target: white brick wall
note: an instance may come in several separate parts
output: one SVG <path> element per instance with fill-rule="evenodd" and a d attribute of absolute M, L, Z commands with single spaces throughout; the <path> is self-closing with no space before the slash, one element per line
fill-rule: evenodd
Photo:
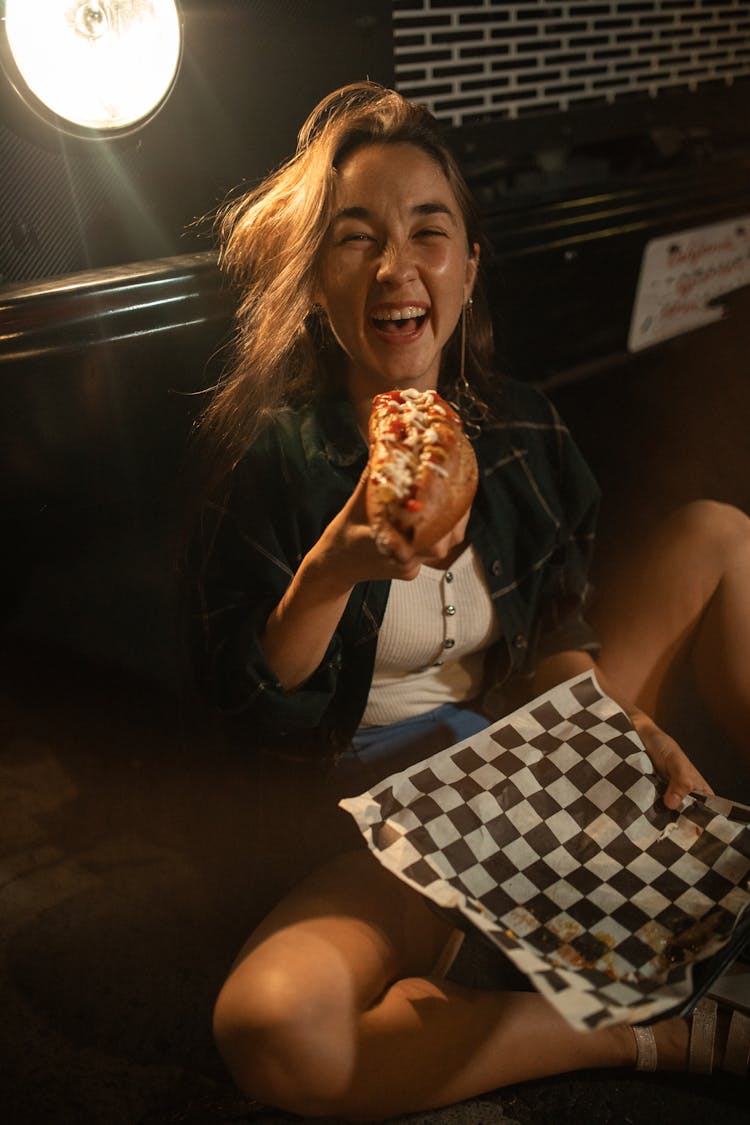
<path fill-rule="evenodd" d="M 706 83 L 730 84 L 736 79 L 750 77 L 750 0 L 472 0 L 393 0 L 397 88 L 411 98 L 426 103 L 441 120 L 456 125 L 535 113 L 564 111 L 578 105 L 610 102 L 627 97 L 652 96 L 669 89 L 693 90 Z"/>

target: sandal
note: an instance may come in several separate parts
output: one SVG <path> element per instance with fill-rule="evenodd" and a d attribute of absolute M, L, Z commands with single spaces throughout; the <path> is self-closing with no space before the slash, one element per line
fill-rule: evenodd
<path fill-rule="evenodd" d="M 710 1075 L 714 1067 L 719 1003 L 709 995 L 697 1003 L 690 1017 L 690 1032 L 687 1071 L 697 1074 Z M 747 1076 L 750 1065 L 750 1016 L 732 1007 L 731 1003 L 727 1006 L 731 1013 L 727 1037 L 719 1069 L 734 1075 Z M 654 1034 L 651 1027 L 632 1026 L 632 1030 L 636 1041 L 636 1070 L 654 1072 L 657 1068 L 658 1059 Z"/>

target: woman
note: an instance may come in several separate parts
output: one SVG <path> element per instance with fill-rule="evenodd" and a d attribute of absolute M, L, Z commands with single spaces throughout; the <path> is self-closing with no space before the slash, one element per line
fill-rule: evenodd
<path fill-rule="evenodd" d="M 695 504 L 669 524 L 636 585 L 628 582 L 629 616 L 604 622 L 602 654 L 583 616 L 598 492 L 555 409 L 531 388 L 490 377 L 490 326 L 478 279 L 481 239 L 470 195 L 429 114 L 393 93 L 366 82 L 338 91 L 322 102 L 305 125 L 293 160 L 225 212 L 221 228 L 223 264 L 241 284 L 236 363 L 203 416 L 201 434 L 216 455 L 200 541 L 201 676 L 221 712 L 287 762 L 307 758 L 325 762 L 331 801 L 486 725 L 490 695 L 505 710 L 588 668 L 627 710 L 666 784 L 665 803 L 675 809 L 689 792 L 710 786 L 640 704 L 657 704 L 669 672 L 694 640 L 699 656 L 728 616 L 733 624 L 734 657 L 748 656 L 750 539 L 744 515 L 719 505 Z M 505 1084 L 582 1067 L 644 1065 L 685 1067 L 691 1031 L 686 1020 L 665 1021 L 652 1034 L 621 1026 L 584 1034 L 573 1031 L 534 993 L 467 989 L 444 977 L 457 943 L 452 927 L 359 847 L 336 854 L 291 890 L 250 937 L 217 1000 L 216 1040 L 239 1086 L 257 1099 L 306 1115 L 378 1118 L 450 1103 Z M 394 534 L 385 551 L 376 547 L 364 513 L 370 400 L 380 391 L 409 387 L 438 390 L 461 407 L 478 459 L 481 485 L 470 513 L 425 555 Z M 729 687 L 737 723 L 750 719 L 747 683 L 716 684 Z M 463 618 L 448 638 L 446 615 Z"/>

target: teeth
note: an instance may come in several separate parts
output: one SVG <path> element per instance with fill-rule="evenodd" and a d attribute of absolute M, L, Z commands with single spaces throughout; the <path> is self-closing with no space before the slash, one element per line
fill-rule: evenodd
<path fill-rule="evenodd" d="M 407 306 L 401 309 L 396 309 L 376 310 L 373 314 L 374 319 L 386 321 L 397 321 L 416 318 L 425 315 L 426 309 L 421 306 Z"/>

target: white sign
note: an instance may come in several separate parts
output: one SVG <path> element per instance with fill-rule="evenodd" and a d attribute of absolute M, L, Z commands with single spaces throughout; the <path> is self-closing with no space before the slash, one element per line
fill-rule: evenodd
<path fill-rule="evenodd" d="M 679 232 L 652 240 L 645 246 L 631 321 L 628 343 L 629 351 L 637 351 L 687 331 L 722 319 L 722 306 L 710 304 L 717 298 L 750 282 L 750 214 L 729 221 Z"/>

